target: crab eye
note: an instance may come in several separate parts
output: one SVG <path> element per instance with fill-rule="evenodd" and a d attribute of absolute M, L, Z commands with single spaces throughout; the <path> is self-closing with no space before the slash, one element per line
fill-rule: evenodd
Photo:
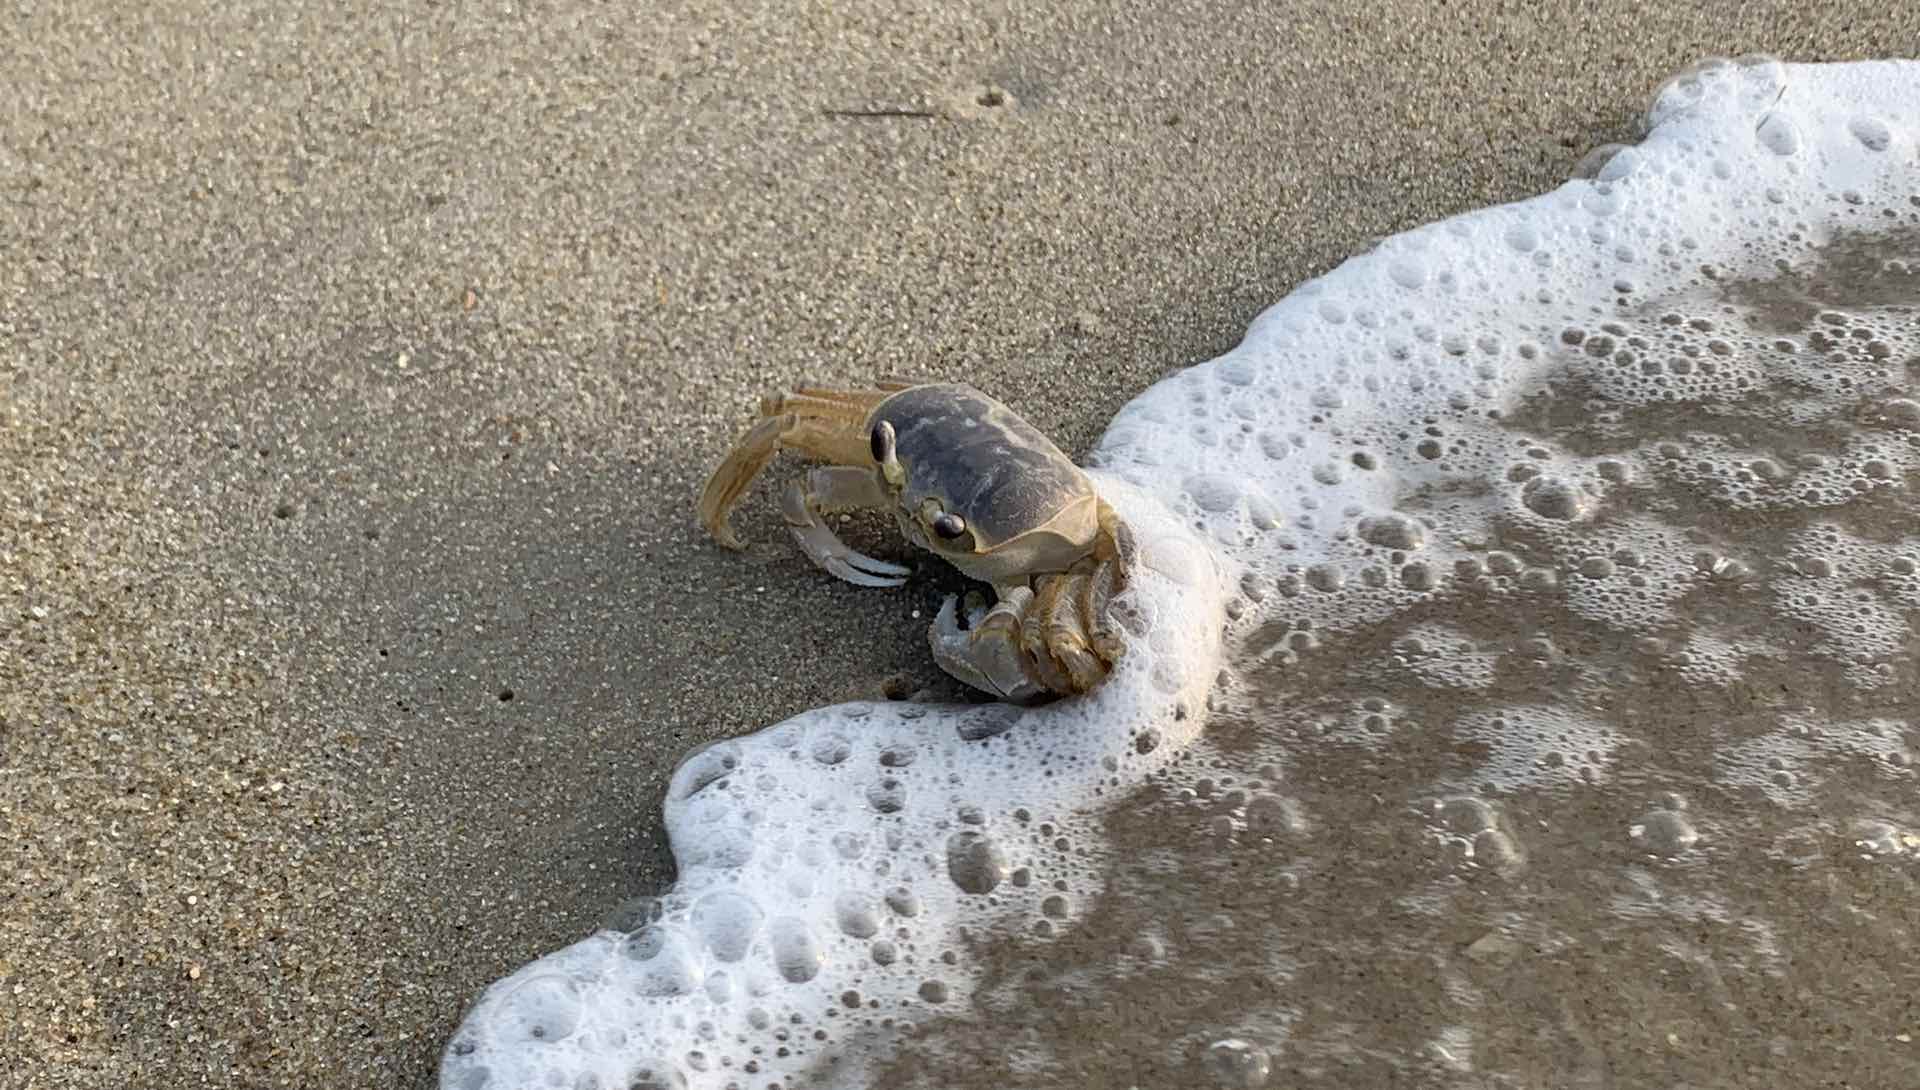
<path fill-rule="evenodd" d="M 960 516 L 950 513 L 945 513 L 933 520 L 932 527 L 935 533 L 942 538 L 948 540 L 956 539 L 965 533 L 967 529 L 966 521 Z"/>
<path fill-rule="evenodd" d="M 895 432 L 891 423 L 884 420 L 875 425 L 870 435 L 870 450 L 875 463 L 884 464 L 893 459 L 895 452 Z"/>

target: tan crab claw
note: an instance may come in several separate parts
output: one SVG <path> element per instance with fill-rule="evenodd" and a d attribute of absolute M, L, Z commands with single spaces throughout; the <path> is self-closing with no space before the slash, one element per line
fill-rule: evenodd
<path fill-rule="evenodd" d="M 852 510 L 884 506 L 889 497 L 872 471 L 853 467 L 831 466 L 814 468 L 786 491 L 782 506 L 782 514 L 804 553 L 819 567 L 845 581 L 864 587 L 892 587 L 902 585 L 911 568 L 862 554 L 845 545 L 820 518 L 825 515 Z"/>
<path fill-rule="evenodd" d="M 1015 703 L 1027 703 L 1046 696 L 1049 690 L 1034 681 L 1023 664 L 1018 640 L 1020 627 L 1018 611 L 1003 600 L 990 609 L 971 612 L 970 627 L 964 630 L 958 626 L 958 596 L 948 595 L 929 630 L 929 644 L 936 663 L 948 674 L 974 688 Z"/>

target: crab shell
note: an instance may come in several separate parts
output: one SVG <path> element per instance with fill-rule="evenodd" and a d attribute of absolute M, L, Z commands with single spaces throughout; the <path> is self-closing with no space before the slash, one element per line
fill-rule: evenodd
<path fill-rule="evenodd" d="M 1001 587 L 1026 583 L 1035 575 L 1065 571 L 1092 552 L 1099 529 L 1099 499 L 1088 476 L 1045 435 L 999 401 L 965 384 L 919 385 L 891 395 L 874 408 L 866 423 L 869 436 L 883 420 L 895 431 L 895 454 L 903 472 L 895 482 L 880 472 L 902 532 L 916 544 L 944 558 L 969 577 Z M 932 523 L 944 512 L 964 518 L 968 531 L 949 541 L 932 532 Z"/>

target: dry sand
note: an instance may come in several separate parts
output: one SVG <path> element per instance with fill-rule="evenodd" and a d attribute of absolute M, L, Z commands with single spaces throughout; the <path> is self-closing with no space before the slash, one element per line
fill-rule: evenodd
<path fill-rule="evenodd" d="M 738 522 L 756 546 L 743 558 L 706 543 L 689 515 L 701 479 L 766 388 L 895 372 L 963 377 L 1005 397 L 1075 450 L 1150 380 L 1227 349 L 1257 310 L 1384 234 L 1556 185 L 1589 145 L 1618 137 L 1663 76 L 1702 55 L 1766 51 L 1802 60 L 1896 55 L 1912 48 L 1920 16 L 1885 3 L 1319 5 L 1025 5 L 434 4 L 295 7 L 243 3 L 13 7 L 0 34 L 0 860 L 0 1087 L 429 1087 L 441 1045 L 478 989 L 672 877 L 656 814 L 663 779 L 688 747 L 850 696 L 937 683 L 921 634 L 948 576 L 930 571 L 903 592 L 864 592 L 824 577 L 789 547 L 764 488 Z"/>

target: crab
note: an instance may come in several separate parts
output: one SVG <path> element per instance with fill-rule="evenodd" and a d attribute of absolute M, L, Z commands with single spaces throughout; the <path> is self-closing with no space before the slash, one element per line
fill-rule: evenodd
<path fill-rule="evenodd" d="M 962 629 L 958 597 L 949 594 L 927 633 L 934 660 L 946 673 L 974 688 L 1011 703 L 1030 703 L 1089 692 L 1108 676 L 1125 651 L 1122 632 L 1110 616 L 1109 603 L 1126 585 L 1135 552 L 1130 531 L 1082 470 L 1047 437 L 1001 402 L 968 385 L 888 379 L 866 389 L 803 387 L 763 398 L 758 421 L 736 443 L 708 480 L 699 504 L 700 523 L 720 545 L 736 550 L 744 548 L 728 519 L 756 477 L 785 448 L 829 464 L 812 468 L 785 492 L 781 511 L 801 549 L 820 569 L 861 587 L 895 587 L 904 583 L 911 569 L 852 550 L 823 521 L 827 516 L 860 509 L 888 509 L 906 538 L 994 590 L 994 603 L 971 605 Z"/>

